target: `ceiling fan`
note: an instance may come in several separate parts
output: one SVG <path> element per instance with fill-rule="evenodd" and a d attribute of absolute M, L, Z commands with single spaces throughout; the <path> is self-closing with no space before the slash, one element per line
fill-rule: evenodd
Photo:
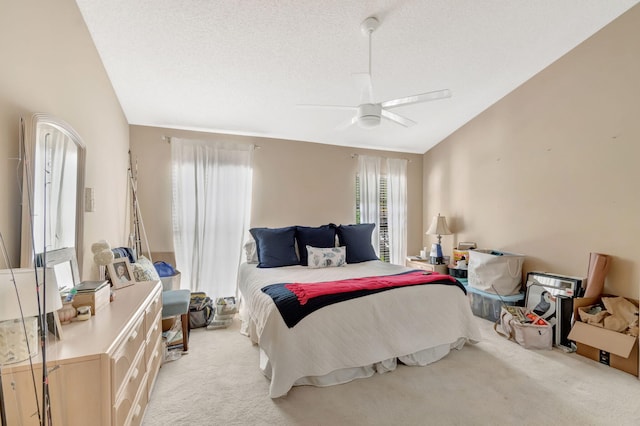
<path fill-rule="evenodd" d="M 358 111 L 348 124 L 358 124 L 362 127 L 369 128 L 378 126 L 383 118 L 403 126 L 408 127 L 415 125 L 415 121 L 390 111 L 390 109 L 402 106 L 441 99 L 452 97 L 449 89 L 439 90 L 381 102 L 377 103 L 373 101 L 373 94 L 371 78 L 371 46 L 372 34 L 379 25 L 378 19 L 372 16 L 367 18 L 362 22 L 361 27 L 362 32 L 368 36 L 369 44 L 368 66 L 369 68 L 367 73 L 357 73 L 353 74 L 356 83 L 359 87 L 362 93 L 361 104 L 356 106 L 334 105 L 320 105 L 306 104 L 297 106 L 309 108 L 345 109 Z"/>

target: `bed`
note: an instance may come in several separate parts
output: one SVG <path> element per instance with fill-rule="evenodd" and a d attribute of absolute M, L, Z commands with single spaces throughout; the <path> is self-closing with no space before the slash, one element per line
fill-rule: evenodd
<path fill-rule="evenodd" d="M 272 297 L 263 291 L 266 286 L 284 283 L 313 283 L 376 276 L 390 276 L 406 272 L 412 269 L 375 260 L 365 260 L 336 267 L 314 268 L 298 264 L 268 267 L 253 263 L 242 263 L 239 270 L 239 287 L 242 303 L 242 330 L 260 349 L 260 369 L 270 381 L 269 396 L 275 398 L 286 395 L 292 387 L 302 385 L 329 386 L 394 370 L 399 362 L 409 365 L 423 366 L 441 359 L 453 349 L 462 349 L 465 343 L 479 341 L 481 337 L 465 293 L 459 286 L 434 284 L 399 287 L 329 305 L 312 312 L 291 327 L 285 322 Z M 296 245 L 306 246 L 298 239 Z"/>

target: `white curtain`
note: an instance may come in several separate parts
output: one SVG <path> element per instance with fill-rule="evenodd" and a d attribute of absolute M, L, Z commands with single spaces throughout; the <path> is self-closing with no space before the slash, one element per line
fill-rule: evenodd
<path fill-rule="evenodd" d="M 391 159 L 390 157 L 387 161 L 387 169 L 388 173 L 387 182 L 387 206 L 390 259 L 390 263 L 400 265 L 404 265 L 406 256 L 407 236 L 407 165 L 408 161 L 404 159 Z"/>
<path fill-rule="evenodd" d="M 372 243 L 376 253 L 379 257 L 379 252 L 380 240 L 379 236 L 380 218 L 380 188 L 381 166 L 381 158 L 363 155 L 358 155 L 358 169 L 360 184 L 360 223 L 375 223 L 375 228 L 372 237 Z"/>
<path fill-rule="evenodd" d="M 244 232 L 249 223 L 252 183 L 252 169 L 253 145 L 171 138 L 173 194 L 172 198 L 174 247 L 176 255 L 176 267 L 181 273 L 181 287 L 196 291 L 202 291 L 212 298 L 237 295 L 237 272 L 241 257 Z"/>
<path fill-rule="evenodd" d="M 44 193 L 34 194 L 34 211 L 33 227 L 39 231 L 34 233 L 34 244 L 36 253 L 44 251 L 45 246 L 49 250 L 75 246 L 77 179 L 77 173 L 78 151 L 76 145 L 63 133 L 49 127 L 39 129 L 39 139 L 41 146 L 36 151 L 34 177 L 34 188 L 44 188 Z"/>

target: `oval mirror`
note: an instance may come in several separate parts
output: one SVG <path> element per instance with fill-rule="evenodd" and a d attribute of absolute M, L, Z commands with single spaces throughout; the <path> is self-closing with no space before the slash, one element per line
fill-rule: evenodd
<path fill-rule="evenodd" d="M 82 265 L 83 222 L 84 202 L 85 144 L 73 128 L 63 121 L 49 115 L 37 113 L 33 115 L 25 125 L 24 134 L 24 157 L 21 256 L 21 267 L 31 267 L 39 254 L 63 248 L 74 247 L 76 254 L 78 265 Z"/>

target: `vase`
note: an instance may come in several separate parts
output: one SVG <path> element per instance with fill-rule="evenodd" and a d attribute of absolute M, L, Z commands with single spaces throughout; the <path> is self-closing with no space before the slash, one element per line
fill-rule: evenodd
<path fill-rule="evenodd" d="M 68 302 L 64 302 L 62 308 L 58 312 L 59 317 L 61 324 L 67 324 L 71 322 L 75 318 L 77 314 L 76 308 L 72 305 L 72 301 Z"/>

